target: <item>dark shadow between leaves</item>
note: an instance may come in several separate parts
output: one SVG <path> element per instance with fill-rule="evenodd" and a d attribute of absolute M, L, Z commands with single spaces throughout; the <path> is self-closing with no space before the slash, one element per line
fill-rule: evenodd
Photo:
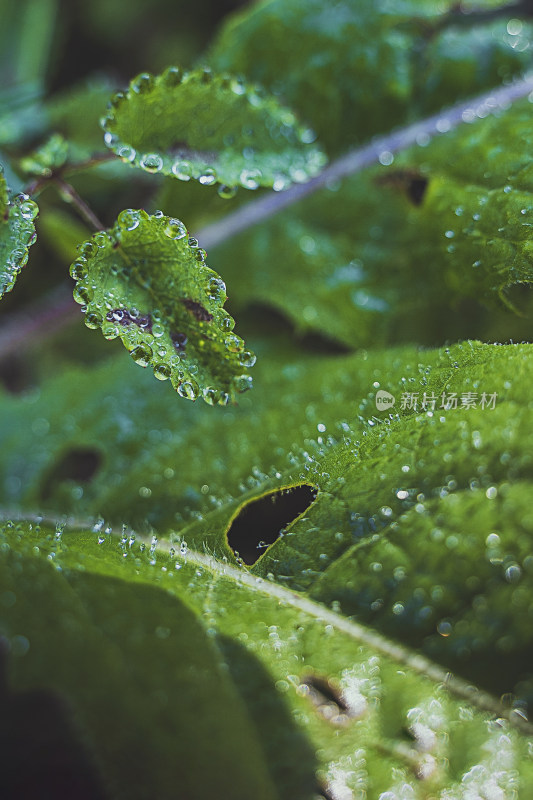
<path fill-rule="evenodd" d="M 11 692 L 7 684 L 7 648 L 1 646 L 0 639 L 0 797 L 4 800 L 22 800 L 26 798 L 33 800 L 104 800 L 108 797 L 95 764 L 75 724 L 72 712 L 63 698 L 52 691 L 38 690 L 23 692 Z"/>
<path fill-rule="evenodd" d="M 259 336 L 280 335 L 287 339 L 290 339 L 299 350 L 305 353 L 312 353 L 318 355 L 343 355 L 353 352 L 353 348 L 317 330 L 309 331 L 303 334 L 297 331 L 289 318 L 279 310 L 270 305 L 262 303 L 252 303 L 243 308 L 237 308 L 233 313 L 238 316 L 240 327 L 247 339 Z"/>
<path fill-rule="evenodd" d="M 0 361 L 0 382 L 8 393 L 15 395 L 19 395 L 31 389 L 36 383 L 34 372 L 29 362 L 23 358 L 17 355 L 13 355 Z"/>
<path fill-rule="evenodd" d="M 220 634 L 215 640 L 229 669 L 230 674 L 248 710 L 264 752 L 273 782 L 279 794 L 279 800 L 307 800 L 314 795 L 320 796 L 316 775 L 317 764 L 314 749 L 303 733 L 295 725 L 288 704 L 272 683 L 272 677 L 258 660 L 236 641 Z"/>
<path fill-rule="evenodd" d="M 254 564 L 271 544 L 278 539 L 283 529 L 308 509 L 317 497 L 317 488 L 307 483 L 271 492 L 249 502 L 240 508 L 230 524 L 227 534 L 228 543 L 232 550 L 248 565 Z"/>
<path fill-rule="evenodd" d="M 69 481 L 76 483 L 87 483 L 91 481 L 102 464 L 102 454 L 94 448 L 78 447 L 69 450 L 62 455 L 45 478 L 42 485 L 41 494 L 41 501 L 48 501 L 60 484 Z"/>

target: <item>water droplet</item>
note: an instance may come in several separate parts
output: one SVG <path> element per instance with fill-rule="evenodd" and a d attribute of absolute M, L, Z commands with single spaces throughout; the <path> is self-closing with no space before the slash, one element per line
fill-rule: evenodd
<path fill-rule="evenodd" d="M 207 387 L 203 390 L 202 394 L 204 401 L 210 405 L 214 405 L 219 402 L 220 394 L 218 390 L 213 387 Z"/>
<path fill-rule="evenodd" d="M 136 157 L 136 150 L 132 147 L 128 145 L 122 145 L 117 148 L 116 152 L 119 157 L 125 162 L 133 162 Z"/>
<path fill-rule="evenodd" d="M 208 293 L 213 300 L 219 300 L 226 295 L 226 286 L 223 280 L 219 278 L 211 278 L 208 283 L 207 289 Z"/>
<path fill-rule="evenodd" d="M 87 267 L 85 261 L 74 261 L 70 267 L 70 274 L 73 279 L 79 281 L 85 279 L 87 276 Z"/>
<path fill-rule="evenodd" d="M 35 203 L 24 195 L 22 195 L 22 201 L 19 207 L 20 212 L 23 218 L 27 220 L 31 220 L 35 219 L 37 215 L 39 210 L 37 204 Z"/>
<path fill-rule="evenodd" d="M 152 358 L 153 354 L 152 349 L 148 345 L 144 344 L 140 344 L 131 351 L 130 354 L 133 360 L 139 365 L 144 367 L 148 366 Z"/>
<path fill-rule="evenodd" d="M 140 222 L 140 216 L 138 212 L 134 210 L 130 209 L 125 209 L 119 213 L 117 220 L 120 227 L 125 230 L 130 231 L 134 230 L 139 226 Z"/>
<path fill-rule="evenodd" d="M 153 153 L 142 155 L 139 163 L 142 168 L 151 173 L 157 172 L 161 170 L 163 166 L 163 160 L 160 155 Z"/>
<path fill-rule="evenodd" d="M 298 137 L 301 142 L 305 144 L 310 144 L 316 141 L 317 136 L 314 130 L 309 128 L 301 129 L 298 134 Z"/>
<path fill-rule="evenodd" d="M 445 233 L 445 237 L 448 238 L 452 238 L 455 236 L 455 232 L 452 230 L 447 230 Z"/>
<path fill-rule="evenodd" d="M 253 352 L 249 351 L 243 351 L 239 357 L 239 362 L 241 366 L 249 368 L 254 366 L 257 360 L 256 356 Z"/>
<path fill-rule="evenodd" d="M 152 76 L 148 73 L 141 73 L 132 80 L 130 84 L 130 88 L 136 93 L 141 94 L 145 93 L 151 90 L 153 86 L 154 80 Z"/>
<path fill-rule="evenodd" d="M 95 313 L 86 313 L 84 321 L 86 326 L 91 329 L 95 329 L 101 327 L 102 322 L 102 318 L 99 314 Z"/>
<path fill-rule="evenodd" d="M 232 199 L 236 195 L 237 191 L 237 186 L 228 186 L 222 183 L 218 188 L 218 194 L 221 198 L 226 199 Z"/>
<path fill-rule="evenodd" d="M 108 234 L 104 231 L 100 231 L 93 236 L 93 241 L 96 245 L 98 249 L 102 249 L 109 245 L 110 241 Z"/>
<path fill-rule="evenodd" d="M 238 352 L 243 349 L 244 345 L 244 341 L 240 337 L 235 334 L 231 334 L 225 338 L 225 344 L 228 350 L 232 352 Z"/>
<path fill-rule="evenodd" d="M 76 286 L 73 291 L 73 296 L 75 301 L 81 305 L 87 305 L 92 298 L 92 293 L 87 287 L 82 285 L 83 286 Z"/>
<path fill-rule="evenodd" d="M 242 78 L 236 78 L 231 81 L 230 87 L 233 92 L 237 95 L 244 95 L 246 91 L 246 87 Z"/>
<path fill-rule="evenodd" d="M 188 547 L 187 542 L 183 540 L 180 544 L 180 554 L 184 556 L 185 555 L 186 555 L 188 551 Z"/>
<path fill-rule="evenodd" d="M 182 160 L 178 160 L 173 164 L 171 169 L 174 176 L 183 181 L 189 181 L 192 176 L 192 169 L 190 164 Z"/>
<path fill-rule="evenodd" d="M 165 364 L 159 363 L 154 366 L 154 373 L 155 377 L 159 380 L 166 380 L 170 378 L 171 372 L 170 368 Z"/>
<path fill-rule="evenodd" d="M 520 580 L 521 574 L 521 567 L 517 564 L 512 564 L 506 568 L 505 573 L 505 579 L 510 583 L 516 583 Z"/>
<path fill-rule="evenodd" d="M 187 230 L 183 222 L 177 219 L 170 219 L 164 229 L 164 233 L 168 238 L 173 239 L 180 239 L 184 238 L 187 234 Z"/>
<path fill-rule="evenodd" d="M 171 66 L 163 73 L 162 78 L 162 82 L 169 86 L 176 86 L 180 84 L 183 78 L 183 73 L 180 68 L 175 66 Z"/>
<path fill-rule="evenodd" d="M 118 135 L 108 131 L 104 134 L 104 142 L 106 146 L 112 148 L 118 143 L 119 139 Z"/>
<path fill-rule="evenodd" d="M 220 320 L 219 325 L 220 329 L 224 331 L 232 331 L 235 326 L 235 321 L 232 317 L 226 316 Z"/>
<path fill-rule="evenodd" d="M 241 185 L 245 188 L 253 190 L 258 188 L 260 184 L 260 180 L 262 176 L 261 170 L 256 168 L 252 169 L 243 169 L 240 175 L 240 179 Z"/>
<path fill-rule="evenodd" d="M 199 175 L 198 180 L 202 185 L 211 185 L 216 182 L 217 178 L 216 171 L 211 168 L 207 168 Z"/>
<path fill-rule="evenodd" d="M 253 385 L 253 380 L 251 376 L 245 375 L 234 377 L 233 384 L 237 392 L 241 393 L 251 389 Z"/>
<path fill-rule="evenodd" d="M 385 166 L 388 166 L 392 164 L 394 160 L 394 156 L 392 152 L 387 150 L 383 150 L 378 157 L 380 163 Z"/>
<path fill-rule="evenodd" d="M 185 381 L 179 384 L 177 391 L 180 396 L 187 399 L 194 400 L 198 397 L 199 393 L 199 388 L 197 382 L 190 380 L 192 381 Z"/>

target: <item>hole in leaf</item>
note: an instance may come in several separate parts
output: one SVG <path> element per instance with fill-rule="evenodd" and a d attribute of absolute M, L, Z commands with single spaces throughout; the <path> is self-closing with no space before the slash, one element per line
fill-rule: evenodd
<path fill-rule="evenodd" d="M 105 800 L 106 794 L 96 767 L 84 744 L 81 732 L 77 730 L 72 711 L 61 697 L 51 691 L 39 689 L 22 692 L 11 692 L 6 682 L 7 649 L 0 638 L 0 700 L 2 711 L 0 718 L 0 779 L 2 800 L 16 800 L 23 798 L 66 800 Z"/>
<path fill-rule="evenodd" d="M 329 800 L 338 800 L 329 790 L 323 783 L 320 783 L 318 787 L 314 796 L 313 800 Z"/>
<path fill-rule="evenodd" d="M 378 184 L 390 187 L 404 192 L 412 204 L 419 207 L 423 202 L 429 181 L 419 173 L 413 170 L 405 169 L 407 170 L 397 170 L 377 179 Z"/>
<path fill-rule="evenodd" d="M 231 523 L 227 536 L 229 545 L 236 554 L 248 565 L 254 564 L 263 553 L 266 548 L 278 539 L 283 529 L 303 513 L 315 500 L 317 493 L 316 487 L 305 484 L 269 493 L 248 503 L 241 509 Z"/>
<path fill-rule="evenodd" d="M 309 675 L 302 679 L 300 686 L 300 693 L 306 695 L 315 707 L 320 715 L 333 724 L 340 725 L 346 724 L 350 715 L 350 710 L 339 689 L 334 686 L 327 678 L 317 675 Z"/>
<path fill-rule="evenodd" d="M 102 459 L 100 452 L 92 448 L 73 448 L 63 455 L 53 468 L 44 481 L 41 493 L 41 499 L 44 501 L 50 498 L 59 484 L 67 481 L 71 481 L 75 483 L 88 483 L 94 476 L 101 465 Z"/>

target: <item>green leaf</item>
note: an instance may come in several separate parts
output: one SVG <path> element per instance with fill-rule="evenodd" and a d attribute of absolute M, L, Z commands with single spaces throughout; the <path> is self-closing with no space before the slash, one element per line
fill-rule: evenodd
<path fill-rule="evenodd" d="M 287 518 L 284 535 L 267 548 L 256 548 L 260 540 L 274 541 L 279 533 L 265 506 L 251 528 L 249 549 L 260 557 L 253 570 L 328 603 L 340 603 L 342 610 L 421 650 L 498 695 L 512 691 L 524 702 L 533 700 L 533 680 L 528 653 L 532 643 L 528 614 L 532 575 L 528 557 L 531 535 L 527 506 L 533 474 L 529 455 L 533 446 L 529 398 L 531 379 L 531 345 L 490 346 L 473 343 L 442 350 L 418 352 L 410 348 L 331 359 L 265 350 L 257 368 L 255 402 L 244 398 L 239 408 L 208 409 L 174 402 L 157 382 L 149 390 L 136 369 L 118 359 L 97 368 L 69 371 L 43 386 L 39 400 L 23 405 L 18 397 L 2 399 L 0 431 L 4 454 L 0 482 L 5 488 L 5 504 L 94 516 L 100 511 L 109 519 L 144 526 L 147 520 L 157 531 L 178 530 L 191 546 L 234 559 L 225 535 L 233 518 L 258 497 L 304 483 L 318 488 L 318 497 L 300 519 Z M 378 387 L 397 397 L 391 416 L 375 407 Z M 401 409 L 403 393 L 418 393 L 418 407 Z M 435 396 L 435 411 L 420 412 L 424 393 Z M 461 408 L 463 393 L 474 392 L 477 408 Z M 441 408 L 443 394 L 458 397 L 458 408 Z M 489 652 L 493 669 L 486 673 L 480 654 Z M 493 409 L 487 399 L 496 392 Z M 23 458 L 31 448 L 32 460 Z"/>
<path fill-rule="evenodd" d="M 368 4 L 346 0 L 336 3 L 334 11 L 324 0 L 312 0 L 304 4 L 297 0 L 264 0 L 238 12 L 228 19 L 209 50 L 208 60 L 213 69 L 239 73 L 275 92 L 313 126 L 328 152 L 340 152 L 379 133 L 457 101 L 460 96 L 475 95 L 528 68 L 531 58 L 532 25 L 526 20 L 518 21 L 521 26 L 519 36 L 507 32 L 508 13 L 495 20 L 483 18 L 483 7 L 468 15 L 460 13 L 453 2 L 384 2 Z M 507 3 L 494 4 L 505 9 Z"/>
<path fill-rule="evenodd" d="M 53 134 L 37 149 L 20 160 L 20 168 L 26 175 L 37 176 L 44 176 L 49 177 L 53 171 L 57 170 L 64 166 L 68 156 L 69 143 L 59 134 Z"/>
<path fill-rule="evenodd" d="M 34 242 L 36 238 L 34 220 L 38 213 L 38 205 L 25 194 L 14 195 L 9 192 L 0 164 L 0 299 L 5 294 L 13 289 L 17 276 L 28 261 L 28 249 Z"/>
<path fill-rule="evenodd" d="M 184 543 L 165 553 L 153 538 L 149 548 L 126 529 L 120 539 L 105 531 L 83 532 L 10 521 L 0 529 L 0 573 L 2 581 L 1 633 L 8 646 L 8 697 L 28 698 L 36 689 L 62 698 L 74 712 L 80 738 L 93 757 L 92 782 L 99 781 L 110 798 L 122 796 L 127 786 L 129 798 L 176 797 L 176 784 L 183 796 L 195 800 L 213 797 L 307 800 L 319 783 L 334 796 L 359 790 L 374 796 L 401 789 L 420 799 L 445 791 L 454 796 L 466 785 L 478 794 L 515 787 L 524 796 L 533 789 L 530 730 L 519 714 L 507 713 L 491 698 L 477 692 L 429 662 L 304 597 L 187 549 Z M 2 749 L 2 774 L 16 786 L 21 776 L 12 766 L 33 748 L 30 731 L 26 740 Z M 132 761 L 131 752 L 143 741 L 143 757 Z"/>
<path fill-rule="evenodd" d="M 229 196 L 233 187 L 240 186 L 250 189 L 266 186 L 281 190 L 293 182 L 303 182 L 319 172 L 326 160 L 322 152 L 312 143 L 315 137 L 313 132 L 299 124 L 294 114 L 260 89 L 224 74 L 212 74 L 209 69 L 184 72 L 175 66 L 158 76 L 143 73 L 134 79 L 126 93 L 119 93 L 111 100 L 111 109 L 103 121 L 106 145 L 122 159 L 151 173 L 159 173 L 187 181 L 192 178 L 204 185 L 221 184 L 220 192 Z"/>
<path fill-rule="evenodd" d="M 239 313 L 254 302 L 279 309 L 300 333 L 315 332 L 350 346 L 373 346 L 415 340 L 424 343 L 475 336 L 490 339 L 530 338 L 529 321 L 517 322 L 504 304 L 515 310 L 511 291 L 533 283 L 531 240 L 533 206 L 531 102 L 524 100 L 487 118 L 488 106 L 466 113 L 470 123 L 432 141 L 429 145 L 410 149 L 388 163 L 344 180 L 342 185 L 325 188 L 276 217 L 239 235 L 236 243 L 243 259 L 257 268 L 243 272 L 233 256 L 234 241 L 213 249 L 213 262 L 235 288 L 233 300 Z M 531 302 L 526 298 L 527 317 L 531 316 Z"/>
<path fill-rule="evenodd" d="M 120 338 L 136 363 L 144 367 L 151 365 L 158 380 L 170 380 L 180 396 L 195 400 L 200 394 L 208 404 L 226 404 L 239 393 L 251 388 L 252 380 L 245 369 L 255 363 L 255 356 L 244 348 L 244 341 L 233 332 L 234 321 L 223 308 L 226 297 L 225 283 L 206 263 L 206 252 L 199 247 L 197 240 L 189 236 L 184 224 L 159 212 L 151 216 L 142 210 L 127 209 L 121 212 L 111 231 L 98 233 L 79 247 L 79 256 L 69 269 L 76 282 L 73 298 L 84 306 L 86 326 L 100 329 L 107 339 Z"/>

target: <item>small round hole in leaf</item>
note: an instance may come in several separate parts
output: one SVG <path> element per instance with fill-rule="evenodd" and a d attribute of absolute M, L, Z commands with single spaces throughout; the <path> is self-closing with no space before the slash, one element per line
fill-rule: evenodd
<path fill-rule="evenodd" d="M 227 535 L 229 547 L 248 565 L 254 564 L 264 552 L 266 548 L 278 539 L 283 529 L 308 509 L 316 498 L 317 492 L 316 487 L 306 484 L 271 492 L 244 505 L 231 522 Z"/>

